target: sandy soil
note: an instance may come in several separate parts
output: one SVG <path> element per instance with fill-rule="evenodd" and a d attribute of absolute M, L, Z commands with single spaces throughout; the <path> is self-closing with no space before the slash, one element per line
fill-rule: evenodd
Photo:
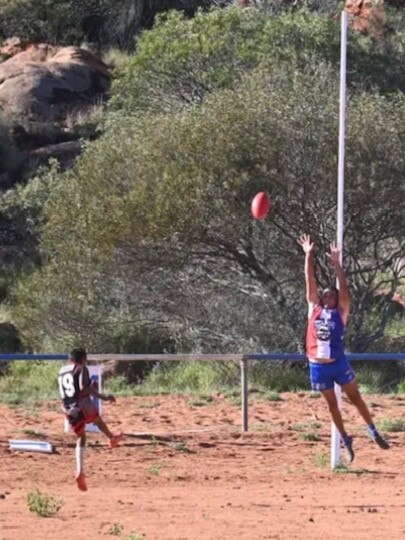
<path fill-rule="evenodd" d="M 405 539 L 405 433 L 390 433 L 391 450 L 382 452 L 367 437 L 361 422 L 349 405 L 344 405 L 348 429 L 355 435 L 356 459 L 349 472 L 330 473 L 328 458 L 330 440 L 328 415 L 321 399 L 314 399 L 305 394 L 282 394 L 282 401 L 274 402 L 252 398 L 250 412 L 250 433 L 240 434 L 240 410 L 221 395 L 215 396 L 213 402 L 202 406 L 188 396 L 164 396 L 120 399 L 116 405 L 105 405 L 105 417 L 115 431 L 121 430 L 128 435 L 119 449 L 109 450 L 101 435 L 90 434 L 86 460 L 89 492 L 78 492 L 74 480 L 74 454 L 72 436 L 62 434 L 62 419 L 54 402 L 36 410 L 10 409 L 0 404 L 0 540 L 30 539 L 82 540 L 114 537 L 151 540 L 304 539 L 351 539 L 356 540 Z M 34 488 L 63 499 L 64 503 L 55 518 L 42 518 L 29 511 L 26 500 L 27 493 Z M 57 453 L 52 455 L 12 452 L 8 448 L 8 438 L 36 438 L 35 431 L 56 444 Z M 376 418 L 401 418 L 405 416 L 405 397 L 366 396 Z M 320 441 L 308 441 L 308 433 L 318 434 Z M 156 437 L 138 435 L 145 432 Z"/>

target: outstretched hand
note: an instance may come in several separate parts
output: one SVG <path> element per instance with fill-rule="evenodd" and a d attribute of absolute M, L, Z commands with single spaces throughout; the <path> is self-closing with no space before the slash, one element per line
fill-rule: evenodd
<path fill-rule="evenodd" d="M 310 236 L 305 234 L 299 238 L 299 243 L 303 249 L 306 255 L 312 252 L 313 252 L 314 244 L 311 240 Z"/>
<path fill-rule="evenodd" d="M 333 243 L 331 244 L 330 245 L 330 252 L 326 254 L 331 264 L 335 266 L 340 264 L 340 254 L 341 250 L 339 246 L 337 244 Z"/>

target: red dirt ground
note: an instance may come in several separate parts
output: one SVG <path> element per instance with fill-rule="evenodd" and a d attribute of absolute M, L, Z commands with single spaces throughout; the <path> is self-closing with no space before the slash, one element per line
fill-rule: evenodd
<path fill-rule="evenodd" d="M 251 432 L 240 434 L 240 410 L 221 395 L 215 396 L 212 403 L 202 406 L 193 405 L 193 398 L 185 396 L 168 396 L 121 398 L 116 405 L 105 405 L 105 417 L 115 431 L 122 430 L 129 435 L 119 449 L 109 450 L 102 436 L 90 434 L 86 460 L 89 491 L 84 493 L 78 491 L 74 482 L 74 454 L 72 436 L 62 434 L 62 418 L 54 404 L 43 406 L 37 410 L 10 409 L 0 404 L 0 540 L 42 539 L 77 540 L 109 538 L 123 526 L 119 537 L 145 540 L 312 539 L 394 540 L 405 539 L 405 433 L 390 433 L 391 450 L 381 451 L 366 436 L 360 420 L 349 405 L 344 406 L 348 427 L 355 435 L 356 460 L 349 472 L 329 472 L 329 462 L 324 463 L 330 444 L 328 415 L 322 400 L 310 398 L 308 394 L 282 394 L 283 401 L 273 402 L 252 398 L 250 412 Z M 41 518 L 29 511 L 26 501 L 27 492 L 34 488 L 63 499 L 64 503 L 55 518 Z M 40 432 L 57 445 L 58 453 L 51 455 L 11 452 L 8 448 L 8 438 L 35 438 L 32 432 Z M 366 396 L 376 417 L 403 418 L 405 414 L 405 397 Z M 321 441 L 307 442 L 301 440 L 305 432 L 319 433 Z M 295 423 L 321 422 L 321 428 L 306 425 L 300 433 Z M 136 437 L 135 432 L 154 433 L 155 439 Z"/>

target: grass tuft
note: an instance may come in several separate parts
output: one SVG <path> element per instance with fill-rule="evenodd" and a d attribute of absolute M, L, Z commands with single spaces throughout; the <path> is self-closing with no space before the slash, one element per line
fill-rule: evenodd
<path fill-rule="evenodd" d="M 292 426 L 292 429 L 296 431 L 306 431 L 310 429 L 312 430 L 319 429 L 320 429 L 322 425 L 320 422 L 316 421 L 311 421 L 307 422 L 301 422 L 297 423 Z"/>
<path fill-rule="evenodd" d="M 154 476 L 159 476 L 160 474 L 161 469 L 165 466 L 164 463 L 153 463 L 148 469 L 148 473 Z"/>
<path fill-rule="evenodd" d="M 31 512 L 35 513 L 39 516 L 44 517 L 51 517 L 55 515 L 59 511 L 63 504 L 63 500 L 54 497 L 50 495 L 45 494 L 36 489 L 28 493 L 27 497 L 27 501 L 28 507 Z"/>
<path fill-rule="evenodd" d="M 21 432 L 25 435 L 29 437 L 33 437 L 43 439 L 47 438 L 47 435 L 41 432 L 38 432 L 34 430 L 29 429 L 25 429 Z"/>
<path fill-rule="evenodd" d="M 360 476 L 361 475 L 369 474 L 372 472 L 365 469 L 359 469 L 351 468 L 347 465 L 343 464 L 339 464 L 333 468 L 333 472 L 339 474 L 352 474 Z"/>
<path fill-rule="evenodd" d="M 107 534 L 115 536 L 120 536 L 124 528 L 124 526 L 120 523 L 115 523 L 111 525 L 107 532 Z"/>
<path fill-rule="evenodd" d="M 192 453 L 190 449 L 188 448 L 186 443 L 184 442 L 178 442 L 173 444 L 173 449 L 176 451 L 186 453 Z"/>
<path fill-rule="evenodd" d="M 316 451 L 313 457 L 316 467 L 321 469 L 325 469 L 328 467 L 330 459 L 329 453 L 326 451 Z"/>
<path fill-rule="evenodd" d="M 189 400 L 187 403 L 189 406 L 196 407 L 200 407 L 204 406 L 209 405 L 213 402 L 213 397 L 211 396 L 206 396 L 202 395 L 194 399 Z"/>
<path fill-rule="evenodd" d="M 405 417 L 404 417 L 396 419 L 392 420 L 393 419 L 385 418 L 381 419 L 378 423 L 378 427 L 383 431 L 390 432 L 405 432 Z"/>
<path fill-rule="evenodd" d="M 321 439 L 316 433 L 308 432 L 304 432 L 299 434 L 299 438 L 303 441 L 308 442 L 317 442 L 321 441 Z"/>
<path fill-rule="evenodd" d="M 261 399 L 273 402 L 281 401 L 283 400 L 279 393 L 275 391 L 266 391 L 261 395 Z"/>
<path fill-rule="evenodd" d="M 84 110 L 73 111 L 68 114 L 66 118 L 66 128 L 77 137 L 87 139 L 91 139 L 101 132 L 105 114 L 105 106 L 101 103 L 90 105 L 90 106 Z"/>

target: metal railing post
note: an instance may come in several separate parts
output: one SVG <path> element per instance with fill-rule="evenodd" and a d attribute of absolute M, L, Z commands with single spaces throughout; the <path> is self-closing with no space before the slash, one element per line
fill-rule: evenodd
<path fill-rule="evenodd" d="M 244 358 L 240 361 L 241 375 L 241 407 L 242 407 L 241 411 L 242 415 L 242 431 L 247 433 L 248 429 L 248 358 Z"/>

